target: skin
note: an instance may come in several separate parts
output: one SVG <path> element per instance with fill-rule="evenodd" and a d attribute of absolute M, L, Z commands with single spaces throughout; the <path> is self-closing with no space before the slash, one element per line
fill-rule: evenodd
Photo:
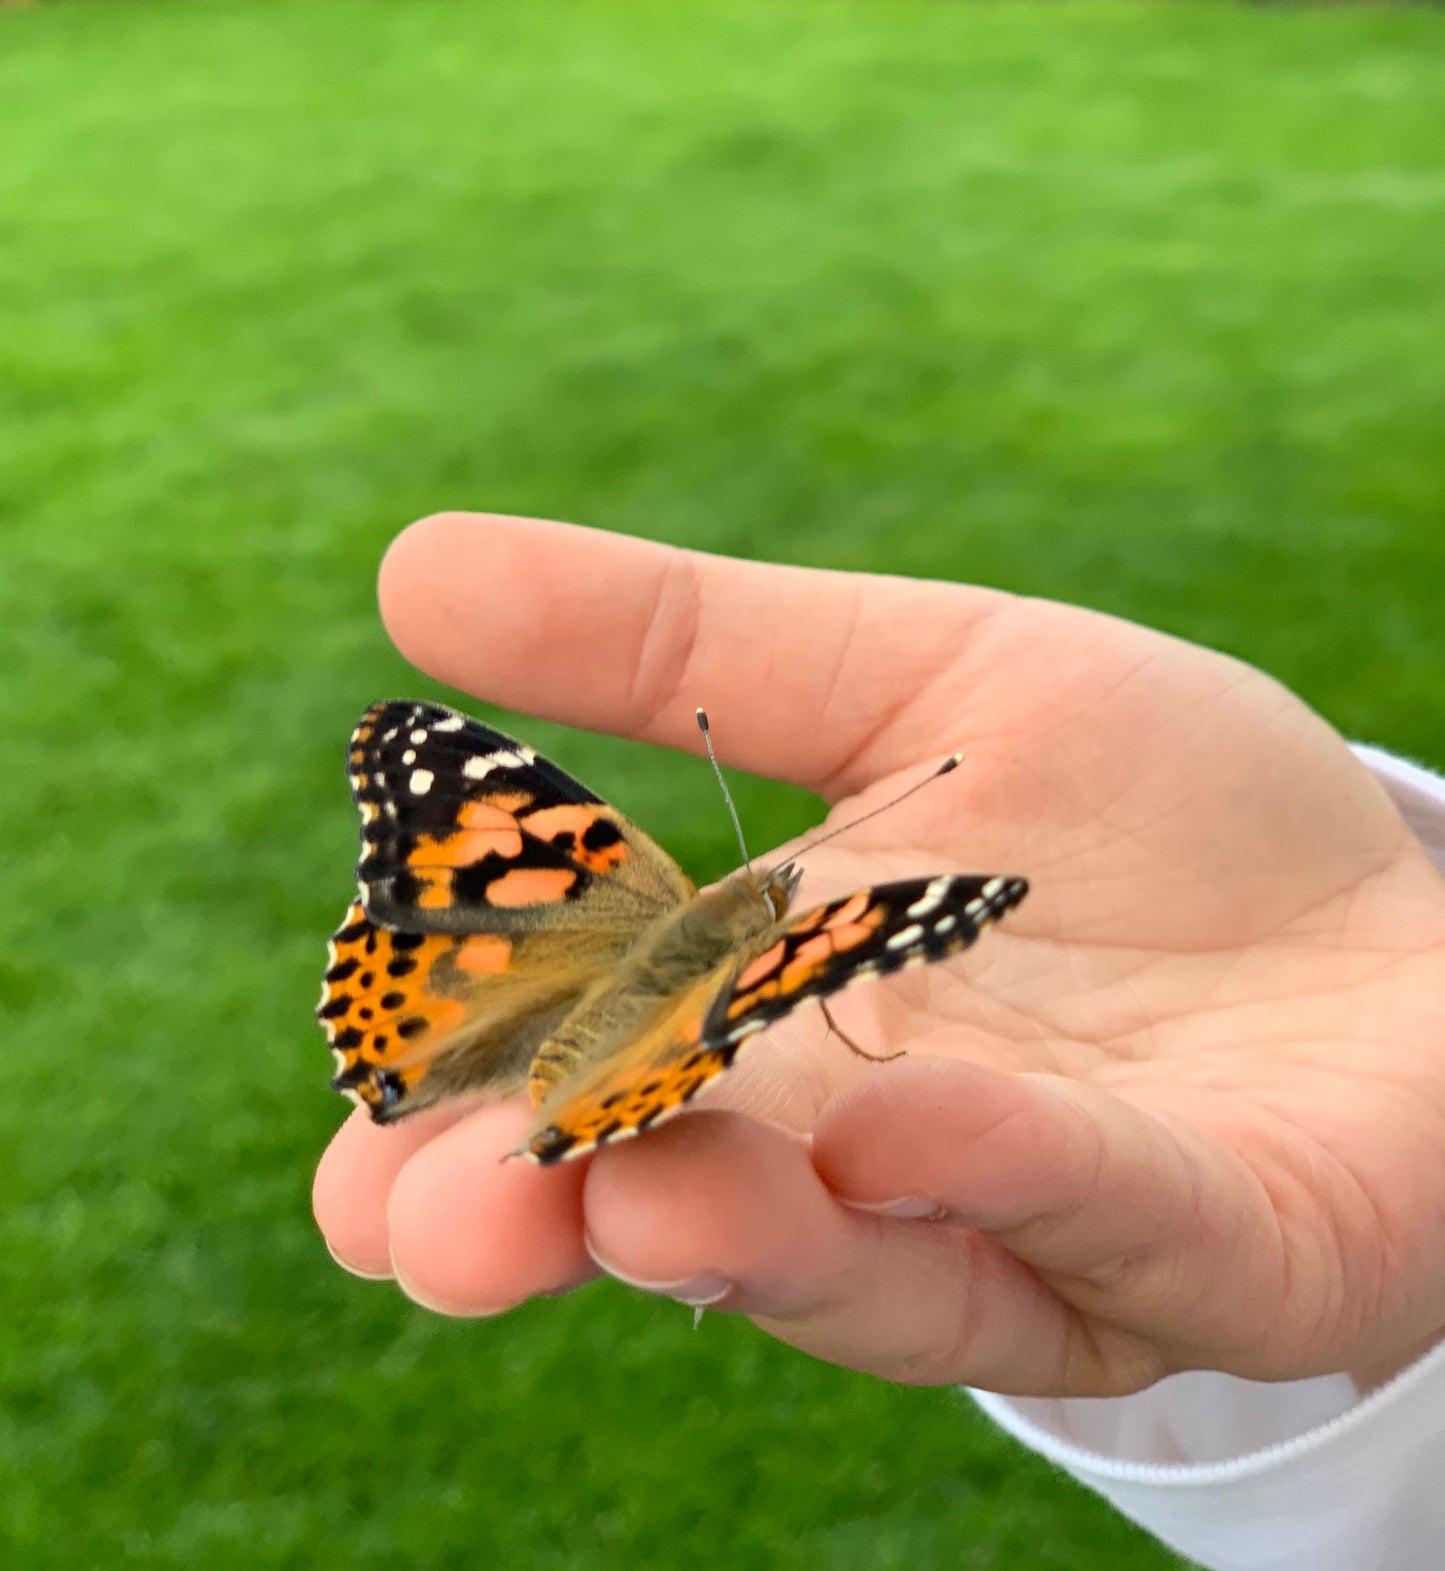
<path fill-rule="evenodd" d="M 379 594 L 388 631 L 416 666 L 455 687 L 532 715 L 698 752 L 694 706 L 707 705 L 725 762 L 813 787 L 842 822 L 911 784 L 955 748 L 965 766 L 806 859 L 801 905 L 877 880 L 952 869 L 1027 874 L 1031 897 L 962 959 L 842 995 L 838 1024 L 871 1053 L 908 1052 L 884 1066 L 856 1058 L 807 1010 L 756 1041 L 697 1111 L 590 1159 L 547 1170 L 498 1160 L 529 1123 L 525 1106 L 445 1107 L 386 1130 L 355 1114 L 339 1131 L 317 1170 L 314 1211 L 335 1258 L 447 1315 L 488 1315 L 608 1272 L 648 1290 L 750 1317 L 764 1331 L 817 1357 L 905 1383 L 959 1382 L 1010 1393 L 1075 1396 L 1129 1393 L 1173 1371 L 1203 1367 L 1271 1381 L 1346 1370 L 1368 1388 L 1445 1335 L 1445 884 L 1382 791 L 1327 724 L 1268 676 L 1218 654 L 1089 611 L 968 586 L 765 566 L 542 521 L 443 514 L 408 528 L 385 558 Z"/>

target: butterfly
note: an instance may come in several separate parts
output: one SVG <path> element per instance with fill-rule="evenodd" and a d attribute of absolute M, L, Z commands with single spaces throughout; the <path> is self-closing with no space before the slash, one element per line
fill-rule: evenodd
<path fill-rule="evenodd" d="M 700 894 L 678 864 L 636 825 L 534 750 L 446 706 L 391 700 L 368 708 L 348 743 L 348 776 L 362 820 L 357 894 L 330 943 L 318 1013 L 337 1064 L 332 1085 L 384 1124 L 462 1093 L 529 1094 L 537 1117 L 518 1151 L 544 1166 L 644 1131 L 674 1114 L 730 1065 L 747 1039 L 804 1004 L 870 978 L 954 955 L 1025 897 L 1023 877 L 944 874 L 875 885 L 793 914 L 789 908 L 801 875 L 795 863 L 744 869 Z"/>

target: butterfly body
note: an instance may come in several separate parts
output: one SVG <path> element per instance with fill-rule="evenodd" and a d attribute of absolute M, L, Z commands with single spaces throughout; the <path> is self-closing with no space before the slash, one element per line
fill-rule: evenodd
<path fill-rule="evenodd" d="M 533 1106 L 541 1106 L 553 1089 L 579 1071 L 614 1062 L 632 1046 L 665 1029 L 675 1006 L 723 966 L 753 958 L 785 912 L 799 877 L 795 869 L 738 873 L 708 891 L 695 894 L 645 929 L 612 970 L 598 978 L 538 1050 L 528 1080 Z"/>
<path fill-rule="evenodd" d="M 545 1164 L 642 1131 L 679 1109 L 728 1065 L 747 1038 L 798 1007 L 865 978 L 956 953 L 1027 892 L 1023 879 L 948 874 L 875 886 L 793 916 L 788 912 L 800 875 L 796 867 L 747 868 L 700 894 L 668 855 L 627 819 L 529 748 L 439 705 L 392 702 L 373 706 L 358 725 L 348 752 L 352 790 L 363 817 L 359 893 L 331 942 L 319 1013 L 338 1065 L 333 1084 L 384 1123 L 459 1093 L 529 1091 L 538 1119 L 520 1151 Z"/>

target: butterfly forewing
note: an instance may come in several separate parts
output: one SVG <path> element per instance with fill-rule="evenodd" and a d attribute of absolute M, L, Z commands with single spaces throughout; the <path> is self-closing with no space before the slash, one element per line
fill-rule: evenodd
<path fill-rule="evenodd" d="M 943 875 L 879 885 L 821 905 L 782 925 L 775 943 L 735 973 L 712 1003 L 702 1029 L 702 1041 L 714 1047 L 732 1046 L 808 1001 L 820 999 L 873 977 L 947 958 L 972 945 L 984 929 L 1023 899 L 1029 886 L 1023 878 L 992 875 Z"/>
<path fill-rule="evenodd" d="M 427 932 L 510 934 L 531 928 L 613 928 L 622 937 L 693 894 L 693 886 L 671 858 L 631 823 L 577 781 L 523 744 L 440 705 L 395 701 L 375 705 L 362 717 L 348 748 L 348 773 L 363 822 L 358 884 L 369 917 L 382 925 Z"/>

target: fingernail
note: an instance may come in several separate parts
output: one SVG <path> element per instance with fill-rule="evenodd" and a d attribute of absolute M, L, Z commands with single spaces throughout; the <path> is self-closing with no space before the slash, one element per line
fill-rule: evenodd
<path fill-rule="evenodd" d="M 668 1281 L 649 1281 L 622 1270 L 606 1258 L 597 1248 L 589 1234 L 585 1244 L 593 1260 L 606 1273 L 629 1286 L 660 1296 L 665 1296 L 696 1308 L 706 1308 L 719 1302 L 732 1291 L 733 1284 L 717 1273 L 703 1273 L 693 1277 Z"/>
<path fill-rule="evenodd" d="M 947 1215 L 947 1209 L 935 1201 L 918 1196 L 908 1196 L 893 1200 L 880 1202 L 844 1201 L 850 1208 L 871 1214 L 898 1219 L 938 1220 Z"/>
<path fill-rule="evenodd" d="M 732 1291 L 734 1284 L 715 1274 L 703 1274 L 684 1283 L 652 1289 L 700 1311 L 718 1304 Z"/>
<path fill-rule="evenodd" d="M 326 1248 L 333 1261 L 348 1274 L 360 1280 L 376 1282 L 392 1280 L 392 1272 L 388 1270 L 378 1271 L 369 1271 L 361 1268 L 344 1258 L 326 1240 Z"/>
<path fill-rule="evenodd" d="M 432 1297 L 417 1287 L 393 1262 L 393 1278 L 397 1286 L 406 1297 L 418 1306 L 431 1312 L 451 1318 L 488 1318 L 500 1315 L 516 1307 L 515 1303 L 500 1304 L 494 1307 L 461 1306 L 445 1303 Z"/>

